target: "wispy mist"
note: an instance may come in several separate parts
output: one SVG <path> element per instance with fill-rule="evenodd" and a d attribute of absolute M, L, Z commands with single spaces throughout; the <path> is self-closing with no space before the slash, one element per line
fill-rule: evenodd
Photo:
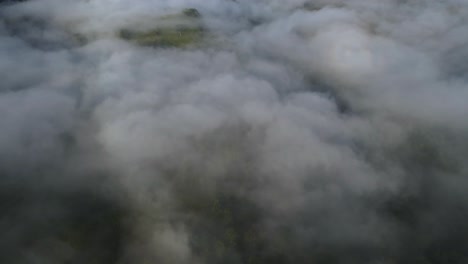
<path fill-rule="evenodd" d="M 458 264 L 468 263 L 468 117 L 468 2 L 464 0 L 289 0 L 34 0 L 0 2 L 0 263 L 196 263 L 280 263 Z M 119 29 L 145 30 L 188 8 L 197 9 L 202 37 L 195 45 L 150 47 L 119 38 Z"/>

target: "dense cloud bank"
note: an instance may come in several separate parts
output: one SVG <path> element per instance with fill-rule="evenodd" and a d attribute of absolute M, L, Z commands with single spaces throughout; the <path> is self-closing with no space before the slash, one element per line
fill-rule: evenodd
<path fill-rule="evenodd" d="M 464 0 L 288 0 L 34 0 L 26 1 L 1 1 L 0 8 L 0 263 L 274 263 L 462 264 L 468 262 L 468 133 L 468 2 Z M 158 18 L 187 8 L 197 8 L 207 32 L 202 44 L 183 48 L 143 47 L 121 40 L 113 33 L 129 25 L 143 26 Z"/>

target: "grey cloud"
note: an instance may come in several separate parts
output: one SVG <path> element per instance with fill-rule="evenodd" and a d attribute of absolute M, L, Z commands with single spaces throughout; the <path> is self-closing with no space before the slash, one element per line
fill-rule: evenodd
<path fill-rule="evenodd" d="M 0 214 L 0 227 L 6 235 L 0 241 L 0 261 L 8 263 L 437 263 L 465 263 L 468 257 L 466 175 L 468 93 L 466 16 L 468 5 L 465 1 L 329 0 L 308 1 L 247 0 L 85 1 L 32 0 L 19 3 L 0 3 L 0 204 L 5 208 Z M 191 47 L 141 47 L 118 38 L 116 31 L 123 27 L 144 24 L 190 7 L 198 8 L 206 31 L 202 45 Z"/>

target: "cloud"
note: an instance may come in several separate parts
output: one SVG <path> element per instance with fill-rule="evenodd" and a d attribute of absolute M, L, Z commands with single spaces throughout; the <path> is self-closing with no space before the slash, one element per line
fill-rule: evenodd
<path fill-rule="evenodd" d="M 368 1 L 364 0 L 282 1 L 271 0 L 123 1 L 97 0 L 81 1 L 34 0 L 0 5 L 0 191 L 5 208 L 0 214 L 0 228 L 7 234 L 0 244 L 5 249 L 0 260 L 18 263 L 150 263 L 305 263 L 463 263 L 467 261 L 466 186 L 467 124 L 466 119 L 468 89 L 466 34 L 468 5 L 461 1 Z M 201 44 L 183 48 L 138 46 L 117 37 L 120 28 L 137 27 L 192 7 L 201 12 L 205 33 Z"/>

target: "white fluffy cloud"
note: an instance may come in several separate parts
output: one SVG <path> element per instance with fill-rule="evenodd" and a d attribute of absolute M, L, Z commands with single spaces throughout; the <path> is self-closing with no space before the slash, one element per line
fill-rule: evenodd
<path fill-rule="evenodd" d="M 468 200 L 464 192 L 468 184 L 464 159 L 468 153 L 467 129 L 468 97 L 467 51 L 468 5 L 465 1 L 365 1 L 196 0 L 136 1 L 95 0 L 82 1 L 34 0 L 0 6 L 0 172 L 9 184 L 21 178 L 19 185 L 28 189 L 49 174 L 45 188 L 59 189 L 69 179 L 82 188 L 95 190 L 96 186 L 118 186 L 120 194 L 98 193 L 129 205 L 126 236 L 115 263 L 250 263 L 268 263 L 274 256 L 281 263 L 377 263 L 462 263 L 466 261 L 468 227 L 463 218 Z M 210 34 L 206 46 L 186 49 L 141 47 L 119 40 L 113 33 L 120 28 L 176 12 L 188 7 L 197 7 Z M 87 44 L 73 46 L 70 42 L 70 32 L 94 36 Z M 12 245 L 26 262 L 22 244 L 13 239 Z M 20 220 L 15 230 L 27 229 Z M 7 184 L 0 184 L 0 192 L 5 192 Z M 10 237 L 29 235 L 19 231 Z M 7 212 L 0 214 L 0 220 L 7 219 Z"/>

